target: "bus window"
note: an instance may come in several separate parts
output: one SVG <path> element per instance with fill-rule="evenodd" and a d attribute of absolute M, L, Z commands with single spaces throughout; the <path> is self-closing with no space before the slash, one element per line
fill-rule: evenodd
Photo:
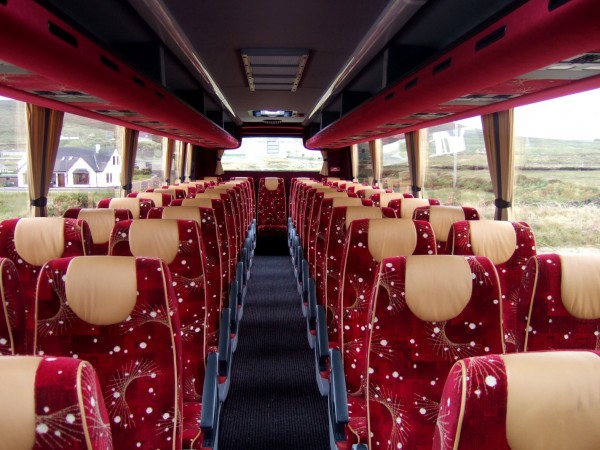
<path fill-rule="evenodd" d="M 25 103 L 6 98 L 0 96 L 0 220 L 19 217 L 25 217 L 29 215 L 27 184 L 27 167 L 26 163 L 27 135 Z"/>
<path fill-rule="evenodd" d="M 600 218 L 597 211 L 600 201 L 600 128 L 598 119 L 600 115 L 600 89 L 521 107 L 515 109 L 516 178 L 513 212 L 515 219 L 527 221 L 533 227 L 539 252 L 559 251 L 563 252 L 592 251 L 600 249 Z"/>
<path fill-rule="evenodd" d="M 438 199 L 442 204 L 473 207 L 477 209 L 481 218 L 493 219 L 494 211 L 494 196 L 490 178 L 480 117 L 476 117 L 429 128 L 420 132 L 427 132 L 427 158 L 424 197 Z"/>
<path fill-rule="evenodd" d="M 411 192 L 410 188 L 412 184 L 408 167 L 408 162 L 406 146 L 406 142 L 403 134 L 395 136 L 382 139 L 382 188 L 391 189 L 395 192 Z"/>
<path fill-rule="evenodd" d="M 225 172 L 230 171 L 313 171 L 318 172 L 322 169 L 323 160 L 320 152 L 306 149 L 301 138 L 261 137 L 243 138 L 240 148 L 225 151 L 221 161 Z"/>

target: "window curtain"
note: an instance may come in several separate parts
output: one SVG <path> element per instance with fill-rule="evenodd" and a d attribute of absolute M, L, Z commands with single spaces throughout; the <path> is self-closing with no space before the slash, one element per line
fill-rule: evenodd
<path fill-rule="evenodd" d="M 184 182 L 185 180 L 186 161 L 187 147 L 187 143 L 179 141 L 178 150 L 178 158 L 177 177 L 178 182 Z"/>
<path fill-rule="evenodd" d="M 320 173 L 320 175 L 324 176 L 328 176 L 329 175 L 328 162 L 328 152 L 323 150 L 320 151 L 321 155 L 323 159 L 323 164 Z"/>
<path fill-rule="evenodd" d="M 59 145 L 62 128 L 64 113 L 35 105 L 27 104 L 26 109 L 28 133 L 28 187 L 30 203 L 30 217 L 47 217 L 47 198 Z"/>
<path fill-rule="evenodd" d="M 191 181 L 192 169 L 193 151 L 194 147 L 193 145 L 188 143 L 187 146 L 185 164 L 185 173 L 184 175 L 187 180 L 187 181 Z"/>
<path fill-rule="evenodd" d="M 515 167 L 514 166 L 514 151 L 513 110 L 511 109 L 482 116 L 483 131 L 487 157 L 493 187 L 495 196 L 495 220 L 511 220 L 512 216 L 513 187 Z"/>
<path fill-rule="evenodd" d="M 426 158 L 423 156 L 426 150 L 426 146 L 422 141 L 426 138 L 427 134 L 424 130 L 422 134 L 419 129 L 405 134 L 409 170 L 412 184 L 411 187 L 411 191 L 414 197 L 418 198 L 422 197 L 422 191 L 424 186 L 425 174 L 426 173 L 425 166 Z"/>
<path fill-rule="evenodd" d="M 373 183 L 371 183 L 375 186 L 380 186 L 381 182 L 382 160 L 382 143 L 381 139 L 377 139 L 369 142 L 369 147 L 371 158 L 372 163 Z"/>
<path fill-rule="evenodd" d="M 351 161 L 352 181 L 354 182 L 358 182 L 359 159 L 358 156 L 358 144 L 354 144 L 350 146 Z"/>
<path fill-rule="evenodd" d="M 175 140 L 168 138 L 163 138 L 162 168 L 163 172 L 163 178 L 166 185 L 170 185 L 171 183 L 170 176 L 171 178 L 172 164 L 173 157 L 175 150 Z"/>
<path fill-rule="evenodd" d="M 224 170 L 222 165 L 221 160 L 224 154 L 225 150 L 221 149 L 223 150 L 217 150 L 216 163 L 215 176 L 219 176 L 224 174 Z"/>
<path fill-rule="evenodd" d="M 122 190 L 122 197 L 127 197 L 128 194 L 132 192 L 132 185 L 138 141 L 139 131 L 128 128 L 125 128 L 123 133 L 121 158 L 122 162 L 121 173 L 121 178 L 120 178 Z"/>

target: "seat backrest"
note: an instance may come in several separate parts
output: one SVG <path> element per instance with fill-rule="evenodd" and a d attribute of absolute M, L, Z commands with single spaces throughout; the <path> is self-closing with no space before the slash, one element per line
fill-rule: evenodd
<path fill-rule="evenodd" d="M 25 309 L 27 335 L 32 336 L 34 319 L 30 313 L 33 309 L 33 305 L 39 273 L 42 266 L 51 259 L 74 256 L 91 255 L 92 239 L 90 229 L 87 223 L 81 220 L 62 218 L 37 217 L 5 220 L 0 223 L 0 257 L 6 257 L 14 263 L 19 276 Z M 27 353 L 31 353 L 29 336 L 27 340 Z"/>
<path fill-rule="evenodd" d="M 287 214 L 286 195 L 284 182 L 283 178 L 268 177 L 260 179 L 259 183 L 257 209 L 257 222 L 259 233 L 262 229 L 267 230 L 278 230 L 280 229 L 287 230 Z"/>
<path fill-rule="evenodd" d="M 136 197 L 144 199 L 149 199 L 153 201 L 155 207 L 165 207 L 170 205 L 171 201 L 175 198 L 174 194 L 166 192 L 158 192 L 155 190 L 151 192 L 143 192 L 137 193 Z"/>
<path fill-rule="evenodd" d="M 176 299 L 167 265 L 158 258 L 144 257 L 139 258 L 102 256 L 55 259 L 47 263 L 41 271 L 35 314 L 37 318 L 34 348 L 36 355 L 52 355 L 79 358 L 92 362 L 97 372 L 108 412 L 114 440 L 122 448 L 144 448 L 176 450 L 181 449 L 181 412 L 182 408 L 181 379 L 181 333 Z"/>
<path fill-rule="evenodd" d="M 416 208 L 424 206 L 435 205 L 439 205 L 439 201 L 434 199 L 408 198 L 396 198 L 388 201 L 388 207 L 392 208 L 395 212 L 398 218 L 413 218 L 414 212 Z"/>
<path fill-rule="evenodd" d="M 132 216 L 134 219 L 141 218 L 145 219 L 150 208 L 155 206 L 153 200 L 135 197 L 128 197 L 126 198 L 108 198 L 99 201 L 97 207 L 99 208 L 122 209 L 127 209 L 131 211 Z"/>
<path fill-rule="evenodd" d="M 207 295 L 208 292 L 216 292 L 221 282 L 206 277 L 206 260 L 204 246 L 200 233 L 200 228 L 196 221 L 188 220 L 163 220 L 138 220 L 121 222 L 115 226 L 110 244 L 110 254 L 116 256 L 157 257 L 164 261 L 169 268 L 177 301 L 182 337 L 183 365 L 183 381 L 186 386 L 194 386 L 193 390 L 185 390 L 186 402 L 199 400 L 188 396 L 188 391 L 200 395 L 204 378 L 205 360 L 208 345 L 218 345 L 218 335 L 220 311 L 220 298 Z"/>
<path fill-rule="evenodd" d="M 600 428 L 597 424 L 597 419 L 600 414 L 600 404 L 597 400 L 600 395 L 600 353 L 596 351 L 556 351 L 519 354 L 480 356 L 457 361 L 445 383 L 432 449 L 458 449 L 491 448 L 500 450 L 563 449 L 591 449 L 600 448 Z"/>
<path fill-rule="evenodd" d="M 522 282 L 518 297 L 515 329 L 511 334 L 515 334 L 521 344 L 519 351 L 584 349 L 595 350 L 600 349 L 600 254 L 544 254 L 530 258 L 523 275 Z"/>
<path fill-rule="evenodd" d="M 380 206 L 388 207 L 391 200 L 401 199 L 408 198 L 412 198 L 412 194 L 404 193 L 382 193 L 378 194 L 374 194 L 378 196 L 377 199 L 376 199 Z M 372 198 L 375 200 L 375 197 Z"/>
<path fill-rule="evenodd" d="M 0 371 L 2 378 L 0 385 L 0 449 L 44 449 L 109 450 L 113 448 L 111 430 L 102 394 L 96 373 L 91 364 L 74 358 L 60 357 L 4 356 L 0 358 Z"/>
<path fill-rule="evenodd" d="M 506 324 L 505 329 L 508 333 L 511 329 L 510 323 L 514 325 L 520 285 L 524 270 L 529 258 L 536 254 L 535 240 L 532 229 L 524 222 L 515 222 L 484 220 L 454 222 L 448 235 L 447 249 L 450 254 L 486 256 L 492 261 L 496 268 L 499 276 L 502 293 L 502 321 Z M 516 351 L 522 344 L 519 340 L 519 336 L 506 333 L 504 337 L 508 351 Z"/>
<path fill-rule="evenodd" d="M 0 258 L 0 299 L 1 303 L 0 312 L 0 355 L 6 355 L 25 354 L 27 348 L 26 341 L 27 335 L 25 327 L 25 305 L 22 294 L 19 276 L 13 262 L 7 258 Z"/>
<path fill-rule="evenodd" d="M 368 365 L 356 363 L 362 370 L 361 374 L 365 380 L 369 415 L 368 420 L 369 448 L 376 448 L 375 442 L 391 442 L 390 448 L 429 448 L 431 445 L 444 382 L 453 364 L 461 358 L 502 352 L 502 336 L 500 324 L 500 290 L 496 272 L 490 260 L 484 257 L 440 256 L 396 256 L 384 259 L 379 267 L 366 349 L 348 349 L 348 353 L 367 359 L 364 354 L 368 352 Z"/>
<path fill-rule="evenodd" d="M 337 342 L 343 350 L 344 367 L 354 366 L 346 370 L 346 381 L 349 393 L 359 393 L 364 386 L 363 369 L 366 361 L 357 357 L 352 352 L 346 353 L 344 349 L 349 348 L 359 342 L 364 342 L 364 333 L 370 322 L 370 308 L 375 281 L 381 262 L 387 257 L 394 255 L 435 255 L 435 238 L 428 222 L 413 221 L 409 219 L 379 219 L 354 219 L 349 226 L 342 256 L 340 270 L 341 278 L 337 302 L 328 300 L 328 306 L 332 313 L 332 325 L 329 330 L 331 342 Z"/>
<path fill-rule="evenodd" d="M 452 223 L 465 220 L 479 220 L 479 214 L 475 208 L 457 206 L 433 205 L 429 206 L 418 207 L 414 210 L 413 217 L 414 220 L 425 220 L 430 222 L 436 235 L 437 246 L 438 254 L 449 254 L 446 248 L 447 239 Z"/>
<path fill-rule="evenodd" d="M 89 226 L 91 233 L 93 246 L 92 247 L 92 255 L 108 255 L 108 244 L 114 223 L 125 220 L 129 220 L 133 218 L 130 210 L 126 209 L 84 208 L 70 208 L 64 213 L 63 217 L 68 218 L 84 220 Z"/>
<path fill-rule="evenodd" d="M 198 223 L 206 261 L 205 271 L 207 295 L 212 298 L 219 299 L 217 308 L 220 312 L 224 301 L 224 295 L 223 286 L 227 280 L 222 274 L 221 264 L 223 260 L 222 258 L 220 240 L 217 228 L 214 211 L 212 207 L 179 206 L 181 207 L 154 208 L 149 211 L 148 219 L 188 220 L 192 220 Z"/>

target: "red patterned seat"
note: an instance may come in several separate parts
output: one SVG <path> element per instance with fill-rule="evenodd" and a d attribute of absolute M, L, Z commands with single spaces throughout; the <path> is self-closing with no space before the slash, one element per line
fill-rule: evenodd
<path fill-rule="evenodd" d="M 273 236 L 286 236 L 287 230 L 287 204 L 285 187 L 283 178 L 268 177 L 266 178 L 261 178 L 259 182 L 257 209 L 257 232 L 259 237 L 262 236 L 268 237 Z"/>
<path fill-rule="evenodd" d="M 519 341 L 519 337 L 511 333 L 512 326 L 515 322 L 517 300 L 522 277 L 527 263 L 530 257 L 536 254 L 535 240 L 531 228 L 523 222 L 513 222 L 486 220 L 477 220 L 473 221 L 463 221 L 454 223 L 448 235 L 447 252 L 452 254 L 486 256 L 492 261 L 496 268 L 499 276 L 502 293 L 502 319 L 506 333 L 504 337 L 508 351 L 514 351 L 522 345 Z"/>
<path fill-rule="evenodd" d="M 574 254 L 570 255 L 544 254 L 530 258 L 522 278 L 522 283 L 518 298 L 515 330 L 508 333 L 518 336 L 519 351 L 585 349 L 600 350 L 600 254 Z"/>
<path fill-rule="evenodd" d="M 367 417 L 350 417 L 350 425 L 362 421 L 368 426 L 354 431 L 370 449 L 385 448 L 425 449 L 431 446 L 444 382 L 453 364 L 462 357 L 500 353 L 503 349 L 500 322 L 500 291 L 496 271 L 490 260 L 484 257 L 441 256 L 395 256 L 383 259 L 377 270 L 377 282 L 374 288 L 372 305 L 368 309 L 369 321 L 367 326 L 358 327 L 355 321 L 344 313 L 341 324 L 344 328 L 342 349 L 348 397 L 366 404 Z"/>
<path fill-rule="evenodd" d="M 196 193 L 196 189 L 194 184 L 188 183 L 179 183 L 181 184 L 170 185 L 169 184 L 168 189 L 180 189 L 184 190 L 185 194 L 185 198 L 194 198 Z"/>
<path fill-rule="evenodd" d="M 408 198 L 398 198 L 389 200 L 388 207 L 392 208 L 395 212 L 398 218 L 408 218 L 412 219 L 416 208 L 426 206 L 435 205 L 439 205 L 439 201 L 434 199 Z"/>
<path fill-rule="evenodd" d="M 600 408 L 598 388 L 600 376 L 600 353 L 596 351 L 558 351 L 518 354 L 482 356 L 464 359 L 455 364 L 445 383 L 432 449 L 456 450 L 487 449 L 509 450 L 532 449 L 600 449 L 600 429 L 597 424 Z"/>
<path fill-rule="evenodd" d="M 81 208 L 70 208 L 62 215 L 66 218 L 85 220 L 90 228 L 92 240 L 92 255 L 108 255 L 108 243 L 114 224 L 120 221 L 128 220 L 132 219 L 132 215 L 129 209 Z"/>
<path fill-rule="evenodd" d="M 220 286 L 220 278 L 207 271 L 206 254 L 198 223 L 193 220 L 164 220 L 140 220 L 126 221 L 115 225 L 110 243 L 110 254 L 114 256 L 159 257 L 168 265 L 173 281 L 173 288 L 176 296 L 181 326 L 183 361 L 184 402 L 199 402 L 204 378 L 205 363 L 208 352 L 217 350 L 219 338 L 220 300 L 216 295 Z"/>
<path fill-rule="evenodd" d="M 449 206 L 434 205 L 419 207 L 414 210 L 413 217 L 414 220 L 425 220 L 430 222 L 435 233 L 436 237 L 438 254 L 449 254 L 446 248 L 447 239 L 452 223 L 465 220 L 479 220 L 479 215 L 476 209 L 471 207 Z"/>
<path fill-rule="evenodd" d="M 168 186 L 161 188 L 155 189 L 151 192 L 160 193 L 165 193 L 171 195 L 173 199 L 182 199 L 187 197 L 187 189 L 177 186 Z"/>
<path fill-rule="evenodd" d="M 25 308 L 27 343 L 26 353 L 30 354 L 32 350 L 33 317 L 31 313 L 35 299 L 37 282 L 41 267 L 49 260 L 64 257 L 90 255 L 92 247 L 92 237 L 89 226 L 85 221 L 65 218 L 59 218 L 37 217 L 5 220 L 0 223 L 0 257 L 6 257 L 13 262 L 19 275 Z"/>
<path fill-rule="evenodd" d="M 384 193 L 376 194 L 372 195 L 371 198 L 374 202 L 380 206 L 385 207 L 389 206 L 390 201 L 399 199 L 401 200 L 407 198 L 413 198 L 412 194 L 408 193 L 392 193 L 386 192 L 388 193 Z"/>
<path fill-rule="evenodd" d="M 381 218 L 352 220 L 352 216 L 357 207 L 348 207 L 346 213 L 346 219 L 349 225 L 341 259 L 340 272 L 339 295 L 327 298 L 327 305 L 319 307 L 316 345 L 317 369 L 317 381 L 322 393 L 327 391 L 326 382 L 328 375 L 326 371 L 327 348 L 325 348 L 325 335 L 329 337 L 327 347 L 344 349 L 363 339 L 363 335 L 370 322 L 370 307 L 375 281 L 380 265 L 384 258 L 394 255 L 434 255 L 436 250 L 434 235 L 429 223 L 404 219 Z M 353 374 L 363 374 L 363 360 L 355 361 L 344 350 L 343 357 L 349 393 L 360 392 L 360 382 Z M 381 209 L 365 207 L 377 211 Z M 327 312 L 331 317 L 325 317 Z"/>
<path fill-rule="evenodd" d="M 45 265 L 41 272 L 36 305 L 36 331 L 35 354 L 77 357 L 92 362 L 98 374 L 110 420 L 114 442 L 118 442 L 120 448 L 143 448 L 180 450 L 182 441 L 182 418 L 183 396 L 197 398 L 201 384 L 183 383 L 181 375 L 181 340 L 190 337 L 188 333 L 181 335 L 177 302 L 168 266 L 158 258 L 144 257 L 136 258 L 128 257 L 95 256 L 55 259 Z M 196 436 L 200 437 L 201 433 L 197 428 Z M 200 448 L 195 444 L 190 448 Z"/>
<path fill-rule="evenodd" d="M 95 370 L 89 363 L 78 359 L 62 357 L 4 356 L 0 359 L 0 372 L 2 379 L 0 386 L 0 449 L 42 449 L 109 450 L 113 448 L 112 436 L 104 401 Z"/>
<path fill-rule="evenodd" d="M 158 192 L 154 191 L 140 192 L 141 193 L 133 192 L 128 195 L 129 198 L 135 198 L 148 199 L 153 201 L 155 207 L 162 207 L 169 206 L 172 200 L 175 198 L 174 193 L 164 192 Z"/>
<path fill-rule="evenodd" d="M 0 258 L 0 299 L 2 308 L 0 308 L 0 355 L 6 355 L 25 354 L 27 348 L 26 339 L 27 335 L 25 327 L 25 307 L 18 273 L 13 262 L 7 258 Z"/>
<path fill-rule="evenodd" d="M 145 219 L 150 208 L 155 207 L 155 205 L 153 201 L 149 199 L 137 198 L 129 198 L 109 198 L 100 200 L 97 205 L 98 208 L 123 209 L 129 209 L 134 219 L 140 218 Z"/>

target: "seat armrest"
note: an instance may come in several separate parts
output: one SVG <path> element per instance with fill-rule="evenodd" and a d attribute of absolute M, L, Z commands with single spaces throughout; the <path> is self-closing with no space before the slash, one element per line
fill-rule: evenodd
<path fill-rule="evenodd" d="M 229 298 L 230 320 L 230 333 L 237 334 L 238 310 L 237 306 L 238 298 L 238 283 L 235 279 L 230 286 Z"/>
<path fill-rule="evenodd" d="M 346 439 L 345 428 L 349 421 L 347 395 L 344 371 L 342 363 L 342 356 L 339 349 L 333 349 L 330 356 L 331 360 L 330 390 L 329 397 L 329 406 L 330 418 L 333 434 L 335 441 L 342 441 Z"/>
<path fill-rule="evenodd" d="M 308 283 L 308 312 L 307 317 L 309 330 L 312 331 L 316 330 L 317 303 L 316 282 L 311 278 L 309 278 Z"/>
<path fill-rule="evenodd" d="M 225 308 L 222 310 L 219 330 L 218 353 L 218 376 L 228 376 L 229 372 L 231 357 L 231 308 Z"/>
<path fill-rule="evenodd" d="M 316 309 L 317 310 L 316 317 L 316 346 L 315 350 L 316 354 L 318 371 L 323 372 L 327 370 L 329 357 L 330 356 L 329 349 L 328 335 L 326 315 L 325 309 L 322 305 L 318 305 Z"/>
<path fill-rule="evenodd" d="M 218 383 L 217 377 L 218 357 L 217 352 L 210 352 L 207 359 L 202 398 L 202 407 L 200 425 L 204 435 L 203 447 L 212 448 L 217 438 L 219 414 Z"/>
<path fill-rule="evenodd" d="M 309 288 L 309 281 L 310 279 L 308 266 L 308 262 L 305 258 L 302 261 L 302 299 L 304 304 L 308 304 Z"/>
<path fill-rule="evenodd" d="M 240 261 L 236 267 L 236 281 L 238 285 L 237 300 L 237 304 L 240 308 L 243 304 L 244 282 L 244 276 L 245 272 L 244 267 L 244 263 Z"/>

